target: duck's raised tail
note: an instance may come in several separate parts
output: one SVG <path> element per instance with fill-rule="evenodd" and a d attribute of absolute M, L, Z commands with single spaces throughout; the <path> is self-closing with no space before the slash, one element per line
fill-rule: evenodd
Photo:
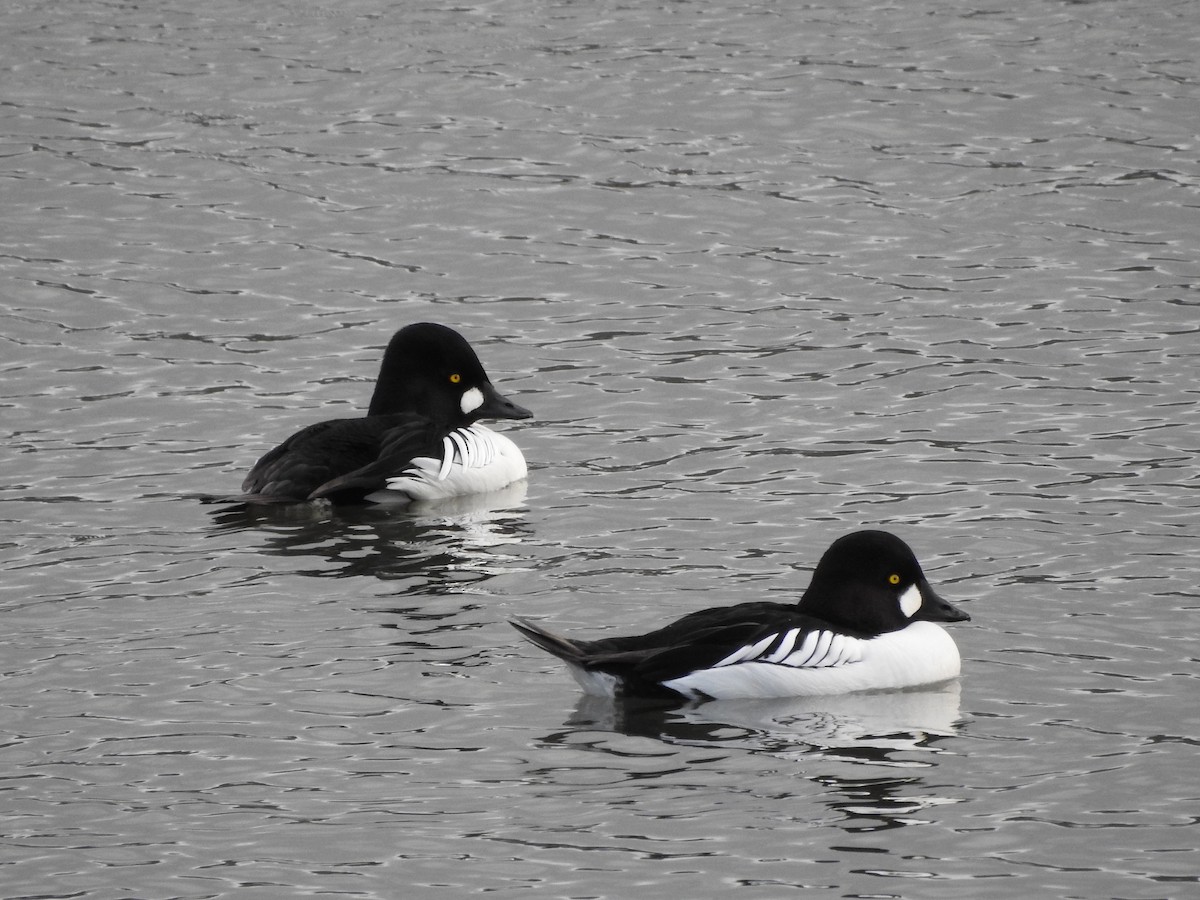
<path fill-rule="evenodd" d="M 582 648 L 565 637 L 546 630 L 527 620 L 515 618 L 510 620 L 510 624 L 528 640 L 549 653 L 569 663 L 581 665 L 584 654 Z"/>

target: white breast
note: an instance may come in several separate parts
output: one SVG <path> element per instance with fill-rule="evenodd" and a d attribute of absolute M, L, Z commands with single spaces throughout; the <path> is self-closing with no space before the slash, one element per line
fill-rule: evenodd
<path fill-rule="evenodd" d="M 741 652 L 732 654 L 719 664 L 663 683 L 693 699 L 730 699 L 828 695 L 873 690 L 899 689 L 939 683 L 957 677 L 961 666 L 958 650 L 949 634 L 935 623 L 920 621 L 894 632 L 862 640 L 837 636 L 828 641 L 818 637 L 813 648 L 803 645 L 781 657 L 778 650 L 763 656 Z M 792 642 L 785 638 L 780 646 L 790 646 Z"/>
<path fill-rule="evenodd" d="M 428 501 L 499 490 L 527 476 L 527 466 L 521 451 L 510 439 L 478 423 L 455 431 L 444 437 L 441 458 L 415 457 L 403 474 L 387 479 L 387 490 L 405 494 L 413 500 Z"/>

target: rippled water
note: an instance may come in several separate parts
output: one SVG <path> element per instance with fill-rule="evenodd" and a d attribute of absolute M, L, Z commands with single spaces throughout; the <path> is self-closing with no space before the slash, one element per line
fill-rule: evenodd
<path fill-rule="evenodd" d="M 556 896 L 710 896 L 1179 898 L 1197 891 L 1197 819 L 1197 332 L 1197 13 L 1191 2 L 827 4 L 401 3 L 11 3 L 2 10 L 3 390 L 0 897 Z M 701 606 L 794 595 L 831 538 L 864 525 L 892 528 L 913 544 L 936 585 L 974 617 L 952 631 L 965 657 L 962 682 L 945 691 L 646 711 L 584 701 L 566 674 L 504 624 L 514 614 L 585 634 L 640 630 Z M 454 507 L 245 520 L 197 505 L 196 493 L 234 489 L 257 454 L 302 424 L 364 407 L 386 337 L 422 318 L 454 324 L 476 345 L 494 380 L 538 418 L 504 425 L 532 463 L 528 488 Z"/>

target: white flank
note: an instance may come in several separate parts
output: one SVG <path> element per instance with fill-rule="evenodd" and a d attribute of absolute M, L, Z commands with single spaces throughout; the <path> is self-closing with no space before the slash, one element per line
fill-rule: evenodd
<path fill-rule="evenodd" d="M 902 689 L 939 683 L 959 676 L 961 665 L 959 653 L 950 635 L 935 623 L 918 621 L 900 630 L 868 639 L 859 639 L 826 631 L 809 634 L 795 651 L 775 662 L 766 661 L 778 655 L 776 650 L 767 657 L 756 656 L 779 636 L 774 636 L 753 655 L 741 649 L 717 665 L 663 683 L 691 699 L 733 699 L 828 695 L 874 690 Z M 796 639 L 790 630 L 781 643 L 791 649 Z"/>
<path fill-rule="evenodd" d="M 614 676 L 600 671 L 588 670 L 568 663 L 568 671 L 588 696 L 615 698 L 618 691 L 618 679 Z"/>
<path fill-rule="evenodd" d="M 426 501 L 499 490 L 527 476 L 527 465 L 518 447 L 507 437 L 478 424 L 453 431 L 443 439 L 441 458 L 419 457 L 413 459 L 402 475 L 387 479 L 387 490 L 407 494 L 412 500 Z"/>

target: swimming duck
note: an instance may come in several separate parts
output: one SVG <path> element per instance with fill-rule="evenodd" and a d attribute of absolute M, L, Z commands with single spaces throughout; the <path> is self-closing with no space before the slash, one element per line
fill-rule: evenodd
<path fill-rule="evenodd" d="M 936 623 L 969 621 L 969 615 L 936 595 L 909 545 L 889 532 L 868 529 L 836 539 L 820 560 L 799 603 L 753 602 L 695 612 L 649 634 L 582 641 L 561 636 L 523 619 L 510 623 L 531 642 L 566 662 L 572 675 L 588 695 L 614 697 L 668 697 L 693 701 L 821 695 L 917 687 L 951 680 L 960 674 L 960 654 L 950 635 Z"/>
<path fill-rule="evenodd" d="M 524 455 L 510 439 L 478 423 L 483 418 L 525 419 L 533 415 L 498 392 L 492 385 L 472 347 L 458 332 L 437 323 L 418 323 L 398 330 L 388 343 L 366 417 L 324 420 L 299 431 L 260 458 L 242 483 L 242 494 L 213 501 L 273 505 L 326 499 L 334 503 L 432 500 L 498 490 L 527 476 Z"/>

